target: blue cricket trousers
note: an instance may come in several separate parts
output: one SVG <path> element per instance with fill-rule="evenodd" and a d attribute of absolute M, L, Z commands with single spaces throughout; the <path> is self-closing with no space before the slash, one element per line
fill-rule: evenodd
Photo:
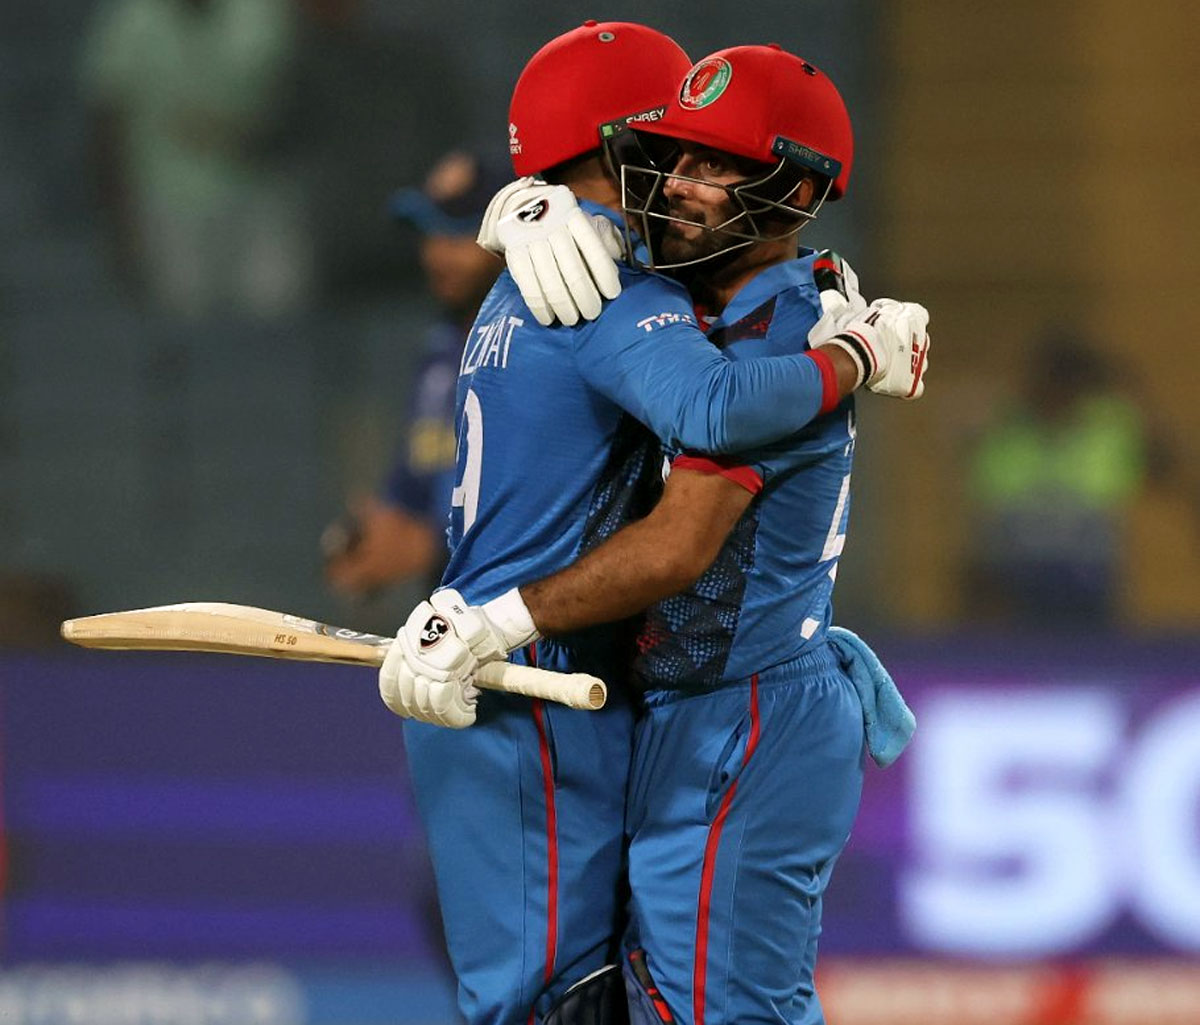
<path fill-rule="evenodd" d="M 490 692 L 481 695 L 477 723 L 457 731 L 406 720 L 404 738 L 417 804 L 427 835 L 451 961 L 457 977 L 460 1010 L 471 1025 L 527 1025 L 546 1012 L 567 987 L 618 957 L 624 910 L 623 822 L 634 720 L 627 699 L 613 686 L 607 707 L 599 712 L 573 710 L 547 702 Z M 567 671 L 561 647 L 538 644 L 539 664 Z"/>
<path fill-rule="evenodd" d="M 756 1023 L 813 1025 L 824 1020 L 813 982 L 822 900 L 835 861 L 847 841 L 858 808 L 863 776 L 864 738 L 861 702 L 826 644 L 813 652 L 742 682 L 700 695 L 652 690 L 637 725 L 627 818 L 631 912 L 625 943 L 627 981 L 634 1021 L 715 1025 Z M 647 992 L 646 970 L 658 990 Z"/>

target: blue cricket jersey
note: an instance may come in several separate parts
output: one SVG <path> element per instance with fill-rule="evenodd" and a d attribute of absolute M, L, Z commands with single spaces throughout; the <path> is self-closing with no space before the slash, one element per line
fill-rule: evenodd
<path fill-rule="evenodd" d="M 699 458 L 685 451 L 671 465 L 726 474 L 757 495 L 731 532 L 713 565 L 687 590 L 650 608 L 639 639 L 633 675 L 642 688 L 703 690 L 736 681 L 798 657 L 822 642 L 831 618 L 832 590 L 848 524 L 850 479 L 855 437 L 853 396 L 788 438 L 729 460 Z M 813 279 L 814 254 L 810 252 L 798 259 L 766 269 L 743 287 L 709 329 L 709 337 L 734 362 L 804 350 L 808 332 L 821 314 L 818 288 Z"/>
<path fill-rule="evenodd" d="M 434 324 L 427 334 L 420 362 L 414 375 L 405 428 L 405 446 L 383 487 L 383 496 L 387 503 L 401 509 L 439 529 L 444 525 L 454 483 L 455 455 L 455 410 L 457 375 L 463 347 L 465 330 L 462 324 L 448 319 Z"/>
<path fill-rule="evenodd" d="M 457 464 L 449 531 L 451 557 L 442 584 L 459 589 L 470 603 L 482 603 L 511 588 L 562 569 L 626 522 L 638 485 L 659 459 L 634 420 L 646 425 L 665 444 L 706 452 L 743 451 L 805 426 L 817 413 L 827 392 L 822 364 L 803 353 L 805 327 L 783 358 L 730 361 L 698 329 L 690 297 L 681 285 L 663 277 L 621 267 L 622 291 L 597 320 L 572 327 L 539 325 L 530 314 L 510 276 L 504 272 L 483 303 L 463 353 L 457 385 Z M 597 204 L 582 203 L 586 212 L 618 217 Z"/>

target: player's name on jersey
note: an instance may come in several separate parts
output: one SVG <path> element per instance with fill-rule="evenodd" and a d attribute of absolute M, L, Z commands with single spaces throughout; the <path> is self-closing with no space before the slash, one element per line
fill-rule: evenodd
<path fill-rule="evenodd" d="M 507 368 L 513 331 L 524 324 L 524 320 L 514 316 L 504 315 L 482 324 L 475 326 L 470 340 L 464 350 L 460 368 L 460 375 L 470 374 L 484 367 Z"/>

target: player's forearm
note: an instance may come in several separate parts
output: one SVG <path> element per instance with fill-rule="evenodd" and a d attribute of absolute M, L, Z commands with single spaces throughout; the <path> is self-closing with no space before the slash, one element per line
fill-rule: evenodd
<path fill-rule="evenodd" d="M 655 360 L 636 384 L 639 402 L 633 405 L 617 399 L 670 446 L 711 454 L 737 453 L 772 443 L 803 429 L 816 417 L 831 410 L 854 389 L 858 371 L 852 358 L 840 350 L 821 350 L 799 354 L 734 361 L 714 353 L 714 358 L 698 365 L 667 360 L 663 367 Z"/>
<path fill-rule="evenodd" d="M 628 525 L 571 566 L 550 577 L 519 589 L 535 625 L 544 634 L 560 633 L 626 618 L 689 587 L 715 560 L 730 532 L 751 503 L 754 489 L 747 490 L 743 474 L 718 472 L 716 466 L 679 468 L 678 460 L 657 505 L 646 518 Z"/>
<path fill-rule="evenodd" d="M 577 340 L 576 359 L 581 373 L 590 384 L 650 428 L 668 446 L 712 455 L 750 450 L 779 440 L 804 428 L 817 416 L 834 408 L 853 388 L 858 373 L 852 357 L 840 350 L 824 347 L 808 352 L 731 361 L 702 336 L 689 319 L 654 329 L 650 338 L 583 332 Z"/>
<path fill-rule="evenodd" d="M 828 355 L 833 366 L 836 396 L 839 403 L 845 398 L 854 392 L 859 378 L 859 367 L 851 356 L 840 348 L 832 347 L 822 347 L 821 351 Z"/>
<path fill-rule="evenodd" d="M 802 429 L 818 416 L 831 411 L 854 389 L 858 371 L 851 357 L 839 350 L 831 352 L 821 349 L 792 356 L 753 359 L 729 363 L 727 371 L 718 382 L 719 389 L 712 399 L 715 425 L 712 448 L 698 450 L 719 453 L 744 451 L 777 441 Z"/>
<path fill-rule="evenodd" d="M 642 521 L 629 526 L 571 566 L 547 578 L 520 588 L 520 593 L 539 631 L 544 635 L 557 635 L 601 623 L 620 620 L 636 614 L 658 601 L 682 590 L 694 581 L 699 571 L 677 553 L 677 546 L 669 544 L 652 522 Z"/>

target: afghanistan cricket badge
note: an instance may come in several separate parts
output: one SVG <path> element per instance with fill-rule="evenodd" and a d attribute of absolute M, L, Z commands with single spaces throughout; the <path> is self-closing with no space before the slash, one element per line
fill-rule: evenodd
<path fill-rule="evenodd" d="M 698 110 L 711 104 L 723 94 L 732 78 L 733 70 L 728 60 L 720 57 L 712 57 L 695 64 L 684 80 L 680 90 L 680 106 L 688 110 Z"/>

